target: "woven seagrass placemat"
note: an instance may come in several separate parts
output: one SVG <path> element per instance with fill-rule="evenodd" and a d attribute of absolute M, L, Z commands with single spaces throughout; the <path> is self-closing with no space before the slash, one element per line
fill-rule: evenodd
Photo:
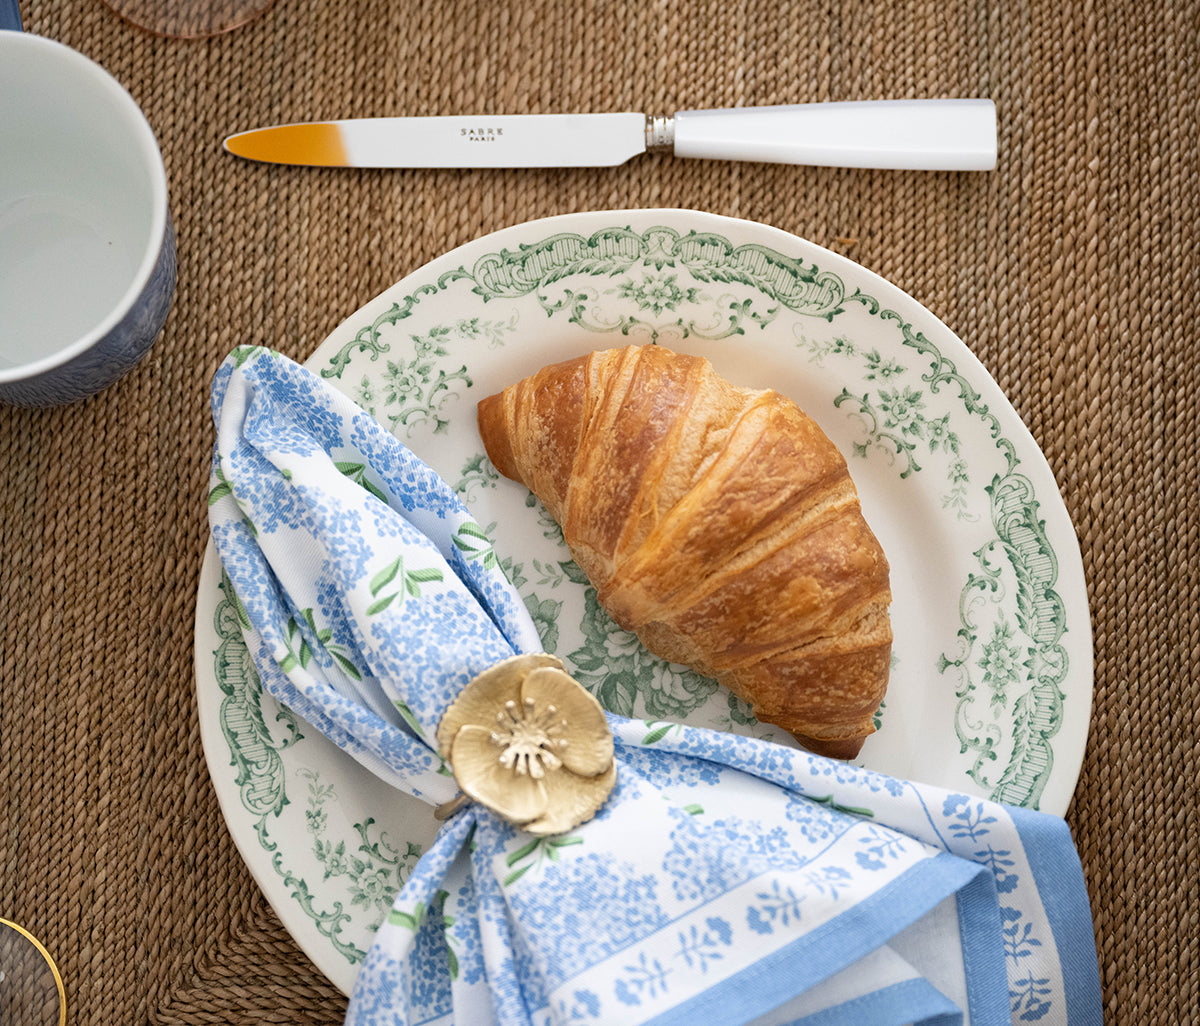
<path fill-rule="evenodd" d="M 141 103 L 163 147 L 179 244 L 179 290 L 163 335 L 144 364 L 101 396 L 63 409 L 0 411 L 0 912 L 37 932 L 64 970 L 72 1023 L 339 1023 L 346 1005 L 281 928 L 236 852 L 216 805 L 199 739 L 191 662 L 196 583 L 206 536 L 204 501 L 211 431 L 205 395 L 212 370 L 237 343 L 265 343 L 301 360 L 349 313 L 430 258 L 486 232 L 536 217 L 589 209 L 678 205 L 764 221 L 847 255 L 902 287 L 954 328 L 988 367 L 1033 432 L 1054 471 L 1081 540 L 1095 635 L 1095 701 L 1087 756 L 1069 817 L 1086 869 L 1110 1022 L 1193 1022 L 1199 1005 L 1195 717 L 1200 689 L 1200 543 L 1196 329 L 1200 56 L 1200 4 L 1030 2 L 988 5 L 957 0 L 822 3 L 590 0 L 353 0 L 339 5 L 281 0 L 259 21 L 211 41 L 163 41 L 122 22 L 97 0 L 22 0 L 26 29 L 75 46 L 107 67 Z M 230 131 L 288 120 L 364 115 L 639 110 L 938 95 L 992 97 L 999 107 L 1001 159 L 995 173 L 963 175 L 854 171 L 643 159 L 617 169 L 516 172 L 347 172 L 260 167 L 223 155 L 219 141 Z"/>

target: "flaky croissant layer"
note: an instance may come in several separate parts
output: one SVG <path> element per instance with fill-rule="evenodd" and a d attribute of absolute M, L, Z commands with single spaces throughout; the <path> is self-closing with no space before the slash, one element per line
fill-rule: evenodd
<path fill-rule="evenodd" d="M 546 367 L 478 404 L 478 427 L 490 460 L 501 474 L 529 487 L 561 526 L 570 551 L 596 589 L 599 602 L 623 628 L 634 631 L 651 652 L 716 679 L 750 703 L 758 719 L 782 726 L 812 751 L 841 758 L 857 756 L 887 686 L 891 645 L 889 567 L 882 549 L 866 523 L 843 456 L 809 416 L 779 393 L 738 388 L 721 378 L 707 360 L 648 345 L 601 351 Z"/>

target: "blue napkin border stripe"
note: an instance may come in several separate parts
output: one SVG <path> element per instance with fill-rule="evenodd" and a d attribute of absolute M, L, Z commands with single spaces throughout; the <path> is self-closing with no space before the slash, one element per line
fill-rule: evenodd
<path fill-rule="evenodd" d="M 1005 951 L 994 876 L 988 871 L 976 877 L 956 894 L 956 903 L 966 984 L 968 1011 L 972 1026 L 994 1023 L 998 1026 L 1011 1026 L 1011 1016 L 1002 1012 L 1009 1007 L 1010 995 Z M 989 1018 L 988 1012 L 996 1013 L 996 1018 Z"/>
<path fill-rule="evenodd" d="M 1102 992 L 1092 919 L 1082 867 L 1065 821 L 1022 808 L 1006 808 L 1019 834 L 1058 951 L 1069 1026 L 1098 1026 L 1103 1020 Z M 1064 834 L 1065 838 L 1052 838 L 1055 833 Z M 1072 853 L 1073 857 L 1063 857 L 1064 850 Z"/>
<path fill-rule="evenodd" d="M 703 1021 L 746 1022 L 777 1008 L 805 988 L 810 987 L 852 964 L 924 915 L 931 907 L 982 877 L 985 885 L 990 879 L 985 868 L 944 853 L 917 864 L 860 904 L 701 994 L 648 1021 L 645 1026 L 690 1026 Z M 1002 949 L 996 967 L 1007 995 Z M 984 935 L 978 930 L 964 937 L 964 945 Z M 847 920 L 859 921 L 848 928 Z"/>
<path fill-rule="evenodd" d="M 846 1026 L 847 1022 L 859 1026 L 900 1026 L 911 1023 L 919 1023 L 923 1026 L 962 1026 L 963 1012 L 939 990 L 922 978 L 904 981 L 809 1015 L 789 1021 L 780 1026 Z"/>

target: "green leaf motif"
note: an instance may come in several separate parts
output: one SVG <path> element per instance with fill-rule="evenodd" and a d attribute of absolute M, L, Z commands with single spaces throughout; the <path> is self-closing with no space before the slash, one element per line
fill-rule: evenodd
<path fill-rule="evenodd" d="M 872 810 L 862 807 L 854 807 L 840 804 L 834 800 L 833 795 L 828 795 L 820 797 L 809 796 L 811 800 L 829 807 L 837 811 L 864 817 L 873 818 L 874 814 Z"/>
<path fill-rule="evenodd" d="M 536 851 L 539 846 L 539 841 L 535 839 L 529 842 L 515 851 L 509 853 L 506 858 L 506 866 L 511 867 L 516 863 L 528 857 Z"/>
<path fill-rule="evenodd" d="M 368 615 L 375 615 L 387 608 L 401 593 L 397 592 L 383 597 L 370 605 L 367 610 Z"/>
<path fill-rule="evenodd" d="M 407 573 L 405 579 L 411 582 L 422 583 L 437 582 L 443 580 L 443 572 L 438 568 L 422 568 Z"/>
<path fill-rule="evenodd" d="M 477 524 L 472 521 L 467 521 L 460 526 L 458 533 L 462 535 L 485 541 L 489 539 L 487 535 Z"/>
<path fill-rule="evenodd" d="M 572 583 L 577 585 L 586 586 L 590 584 L 589 580 L 580 566 L 573 560 L 560 561 L 559 565 L 565 577 Z"/>
<path fill-rule="evenodd" d="M 349 676 L 356 680 L 363 680 L 362 673 L 346 653 L 345 646 L 332 642 L 333 633 L 331 629 L 317 625 L 313 609 L 309 608 L 301 611 L 301 615 L 310 633 L 334 662 Z M 277 664 L 285 674 L 299 667 L 306 670 L 317 654 L 301 631 L 299 622 L 291 616 L 286 624 L 288 654 Z"/>
<path fill-rule="evenodd" d="M 328 378 L 335 377 L 340 378 L 355 349 L 370 353 L 370 358 L 373 362 L 382 354 L 390 351 L 390 344 L 380 341 L 381 329 L 386 326 L 390 326 L 410 316 L 421 296 L 425 294 L 435 294 L 439 289 L 429 285 L 417 289 L 415 293 L 405 298 L 403 308 L 396 302 L 370 324 L 360 329 L 352 342 L 348 343 L 330 362 L 331 366 L 321 370 L 322 376 Z"/>
<path fill-rule="evenodd" d="M 406 594 L 415 598 L 420 596 L 422 584 L 443 581 L 443 573 L 440 568 L 433 567 L 421 568 L 409 571 L 404 570 L 402 555 L 373 576 L 369 583 L 370 593 L 374 596 L 380 596 L 367 609 L 368 615 L 375 615 L 387 608 L 398 598 L 402 601 Z M 379 594 L 398 578 L 400 578 L 398 590 L 384 595 Z"/>
<path fill-rule="evenodd" d="M 882 726 L 884 711 L 886 707 L 886 700 L 881 700 L 879 707 L 877 709 L 873 715 L 873 727 L 878 731 Z"/>
<path fill-rule="evenodd" d="M 412 913 L 394 909 L 390 912 L 387 918 L 388 923 L 406 928 L 416 933 L 424 919 L 426 909 L 422 902 L 417 902 Z"/>
<path fill-rule="evenodd" d="M 347 675 L 358 681 L 362 681 L 363 677 L 361 672 L 353 662 L 339 651 L 332 651 L 331 653 L 338 664 Z"/>
<path fill-rule="evenodd" d="M 420 724 L 415 715 L 407 704 L 401 700 L 396 700 L 393 704 L 406 724 L 418 737 L 424 737 L 424 732 Z"/>
<path fill-rule="evenodd" d="M 642 744 L 647 745 L 655 744 L 663 739 L 673 729 L 678 729 L 679 724 L 673 724 L 667 723 L 659 726 L 651 730 L 642 740 Z"/>
<path fill-rule="evenodd" d="M 882 411 L 875 406 L 868 392 L 858 397 L 844 388 L 834 401 L 834 407 L 839 408 L 846 404 L 852 404 L 868 430 L 866 442 L 852 444 L 855 456 L 866 456 L 871 447 L 885 453 L 891 459 L 900 463 L 903 468 L 899 475 L 902 480 L 921 469 L 914 456 L 916 445 L 905 437 L 903 428 L 899 434 L 894 430 L 886 429 L 900 427 L 887 413 L 886 408 Z"/>
<path fill-rule="evenodd" d="M 235 367 L 240 367 L 253 357 L 260 354 L 269 353 L 265 347 L 245 345 L 237 347 L 232 354 Z"/>
<path fill-rule="evenodd" d="M 514 883 L 522 877 L 532 866 L 532 864 L 528 864 L 505 876 L 504 885 L 508 886 Z"/>
<path fill-rule="evenodd" d="M 336 469 L 385 503 L 388 501 L 385 493 L 366 477 L 366 463 L 342 462 L 335 462 Z"/>
<path fill-rule="evenodd" d="M 378 595 L 381 590 L 395 578 L 402 568 L 402 557 L 397 557 L 394 561 L 374 576 L 369 583 L 371 595 Z"/>
<path fill-rule="evenodd" d="M 475 454 L 465 462 L 461 477 L 453 488 L 468 504 L 476 501 L 478 489 L 494 489 L 501 477 L 484 454 Z"/>
<path fill-rule="evenodd" d="M 209 494 L 208 505 L 212 506 L 222 499 L 233 494 L 233 490 L 232 485 L 228 482 L 223 480 L 213 487 Z"/>
<path fill-rule="evenodd" d="M 486 322 L 476 318 L 461 319 L 451 324 L 436 325 L 423 334 L 410 334 L 407 340 L 414 356 L 386 361 L 386 369 L 378 375 L 378 389 L 365 375 L 352 397 L 397 436 L 403 428 L 410 434 L 418 425 L 427 424 L 434 435 L 445 433 L 450 422 L 441 409 L 449 399 L 458 397 L 458 387 L 471 388 L 473 383 L 464 364 L 451 372 L 437 365 L 456 347 L 478 345 L 485 337 L 492 346 L 501 345 L 503 336 L 517 327 L 515 316 L 507 322 Z M 444 276 L 437 285 L 425 285 L 377 319 L 359 330 L 353 341 L 345 346 L 321 372 L 323 376 L 341 378 L 355 351 L 368 352 L 372 362 L 392 350 L 392 344 L 383 340 L 384 331 L 410 316 L 421 295 L 438 293 L 457 278 L 456 273 Z"/>
<path fill-rule="evenodd" d="M 498 566 L 498 561 L 487 532 L 473 522 L 467 521 L 458 528 L 452 537 L 453 544 L 464 556 L 467 561 L 482 559 L 484 568 L 491 569 Z"/>
<path fill-rule="evenodd" d="M 504 886 L 509 886 L 519 880 L 530 870 L 541 865 L 544 860 L 559 862 L 561 848 L 583 844 L 585 839 L 576 835 L 561 835 L 549 837 L 538 837 L 510 853 L 506 856 L 506 865 L 511 868 L 519 863 L 525 862 L 504 878 Z"/>

